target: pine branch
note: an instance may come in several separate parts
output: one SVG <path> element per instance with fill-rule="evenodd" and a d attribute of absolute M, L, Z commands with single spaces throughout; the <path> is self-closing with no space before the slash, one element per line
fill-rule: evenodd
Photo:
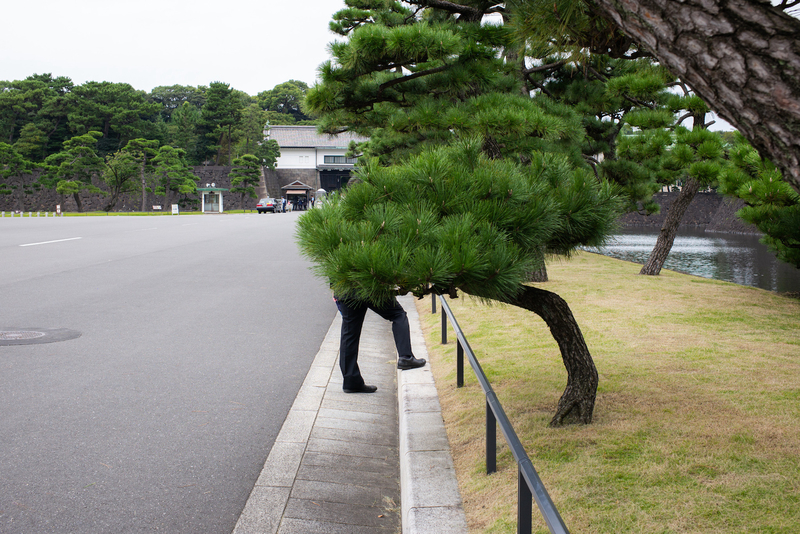
<path fill-rule="evenodd" d="M 440 9 L 452 13 L 456 13 L 462 16 L 467 20 L 472 21 L 480 21 L 484 14 L 497 13 L 501 13 L 506 10 L 498 4 L 493 7 L 486 10 L 482 10 L 474 7 L 455 3 L 447 0 L 409 0 L 409 4 Z"/>
<path fill-rule="evenodd" d="M 405 76 L 393 79 L 380 85 L 378 92 L 380 94 L 387 88 L 421 77 L 445 71 L 451 67 L 446 64 L 439 67 L 416 72 L 410 75 Z"/>
<path fill-rule="evenodd" d="M 569 62 L 569 60 L 562 60 L 557 62 L 530 68 L 523 69 L 523 74 L 528 75 L 535 72 L 539 72 L 549 70 L 554 70 L 561 67 Z"/>

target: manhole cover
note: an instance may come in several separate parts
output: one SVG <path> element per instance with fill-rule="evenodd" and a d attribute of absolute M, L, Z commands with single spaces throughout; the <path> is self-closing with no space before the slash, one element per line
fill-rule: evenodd
<path fill-rule="evenodd" d="M 42 337 L 46 335 L 44 332 L 30 331 L 26 331 L 0 331 L 0 340 L 6 341 L 9 340 L 27 340 L 34 339 Z"/>
<path fill-rule="evenodd" d="M 18 327 L 0 327 L 0 346 L 41 344 L 46 343 L 51 343 L 75 339 L 81 336 L 81 332 L 62 328 Z"/>

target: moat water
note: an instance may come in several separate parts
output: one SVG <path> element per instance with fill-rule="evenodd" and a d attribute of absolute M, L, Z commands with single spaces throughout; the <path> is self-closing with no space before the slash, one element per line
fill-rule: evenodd
<path fill-rule="evenodd" d="M 680 229 L 663 268 L 698 276 L 731 282 L 779 292 L 800 292 L 800 270 L 776 259 L 766 246 L 759 242 L 759 236 L 728 233 L 706 232 L 700 229 Z M 607 246 L 600 249 L 586 249 L 612 257 L 641 264 L 646 262 L 654 246 L 659 233 L 658 229 L 629 228 L 614 236 Z"/>

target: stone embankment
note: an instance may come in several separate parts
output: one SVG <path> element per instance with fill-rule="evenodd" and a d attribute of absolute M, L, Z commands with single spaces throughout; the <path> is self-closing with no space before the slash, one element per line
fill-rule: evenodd
<path fill-rule="evenodd" d="M 737 217 L 736 212 L 744 205 L 741 200 L 725 197 L 713 192 L 697 193 L 681 222 L 681 227 L 703 228 L 708 232 L 727 232 L 749 234 L 761 234 L 755 226 L 747 224 Z M 645 227 L 657 230 L 661 228 L 672 203 L 676 199 L 678 192 L 658 193 L 653 197 L 661 207 L 660 213 L 648 216 L 641 215 L 637 213 L 629 213 L 618 219 L 623 228 L 637 227 Z"/>
<path fill-rule="evenodd" d="M 60 204 L 62 212 L 77 212 L 76 202 L 72 196 L 59 195 L 54 189 L 44 187 L 38 183 L 39 172 L 9 179 L 6 183 L 12 189 L 12 194 L 0 195 L 0 211 L 51 212 L 56 211 L 56 206 Z M 193 172 L 198 178 L 198 188 L 212 183 L 219 188 L 231 189 L 231 183 L 228 175 L 232 168 L 228 166 L 193 166 Z M 142 205 L 142 197 L 141 190 L 121 195 L 112 211 L 139 211 Z M 97 193 L 81 193 L 81 199 L 84 211 L 102 211 L 109 202 L 110 195 Z M 224 210 L 247 209 L 255 209 L 258 199 L 246 198 L 243 204 L 241 194 L 225 193 L 224 198 Z M 200 198 L 198 194 L 187 195 L 173 195 L 170 203 L 179 203 L 182 210 L 200 209 Z M 166 197 L 146 192 L 146 211 L 151 211 L 154 206 L 161 206 L 163 210 L 169 210 Z M 108 187 L 98 179 L 94 179 L 93 185 L 108 193 Z M 259 195 L 264 194 L 264 187 L 262 183 L 256 190 Z"/>

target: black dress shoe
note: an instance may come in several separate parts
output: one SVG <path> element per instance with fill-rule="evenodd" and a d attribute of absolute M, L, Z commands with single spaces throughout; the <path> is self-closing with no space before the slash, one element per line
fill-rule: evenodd
<path fill-rule="evenodd" d="M 344 393 L 373 393 L 377 390 L 377 386 L 364 384 L 358 388 L 353 389 L 343 388 Z"/>
<path fill-rule="evenodd" d="M 398 363 L 397 365 L 398 369 L 404 370 L 413 369 L 417 368 L 422 367 L 426 364 L 426 360 L 421 358 L 417 358 L 413 357 L 402 357 L 398 359 Z"/>

